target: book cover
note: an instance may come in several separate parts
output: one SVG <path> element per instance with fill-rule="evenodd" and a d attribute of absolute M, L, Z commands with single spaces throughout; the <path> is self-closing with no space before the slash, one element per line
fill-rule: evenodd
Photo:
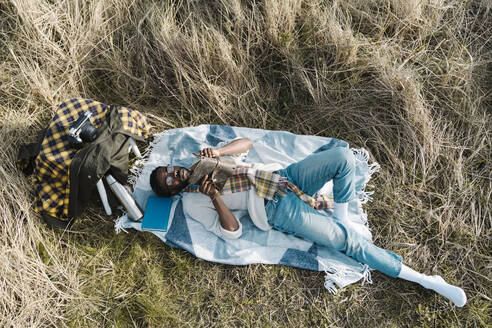
<path fill-rule="evenodd" d="M 147 201 L 146 207 L 141 227 L 142 230 L 153 231 L 160 231 L 164 232 L 167 231 L 169 219 L 170 212 L 172 203 L 172 198 L 164 197 L 150 196 Z"/>

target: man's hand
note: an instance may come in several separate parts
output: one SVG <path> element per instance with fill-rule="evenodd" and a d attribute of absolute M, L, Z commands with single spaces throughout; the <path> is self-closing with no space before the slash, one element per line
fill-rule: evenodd
<path fill-rule="evenodd" d="M 220 196 L 220 192 L 216 188 L 213 181 L 208 180 L 208 175 L 205 175 L 201 183 L 199 190 L 202 193 L 210 197 L 213 204 L 215 208 L 218 213 L 220 222 L 222 228 L 228 231 L 236 231 L 239 227 L 238 221 L 232 212 L 227 207 L 223 201 Z"/>
<path fill-rule="evenodd" d="M 199 186 L 199 191 L 204 194 L 212 198 L 212 199 L 219 193 L 214 184 L 215 180 L 213 181 L 208 180 L 208 175 L 205 175 L 202 180 L 200 187 Z"/>
<path fill-rule="evenodd" d="M 218 157 L 221 155 L 219 150 L 218 149 L 214 149 L 209 147 L 210 148 L 205 148 L 201 150 L 200 151 L 200 156 L 202 156 L 212 158 Z"/>

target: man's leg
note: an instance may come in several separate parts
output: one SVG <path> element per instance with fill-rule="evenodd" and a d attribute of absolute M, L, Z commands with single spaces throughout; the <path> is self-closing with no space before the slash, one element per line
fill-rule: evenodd
<path fill-rule="evenodd" d="M 278 230 L 294 234 L 314 242 L 340 251 L 362 263 L 389 276 L 415 282 L 426 288 L 431 289 L 449 299 L 457 306 L 462 307 L 466 302 L 466 295 L 461 288 L 447 284 L 441 276 L 427 276 L 417 272 L 402 264 L 402 258 L 390 251 L 376 246 L 342 221 L 338 221 L 315 210 L 302 201 L 294 193 L 289 193 L 277 202 L 269 202 L 266 208 L 269 223 Z"/>
<path fill-rule="evenodd" d="M 333 189 L 335 202 L 340 203 L 346 203 L 354 197 L 354 190 L 355 186 L 354 182 L 355 174 L 355 158 L 352 152 L 349 148 L 341 147 L 337 147 L 313 154 L 298 162 L 291 164 L 285 169 L 278 171 L 279 174 L 286 177 L 308 195 L 312 195 L 320 189 L 327 182 L 333 179 Z"/>
<path fill-rule="evenodd" d="M 346 236 L 343 228 L 338 225 L 336 221 L 330 217 L 323 215 L 302 201 L 296 194 L 290 192 L 276 202 L 271 200 L 265 208 L 270 225 L 278 230 L 296 235 L 319 244 L 329 247 L 333 249 L 343 251 L 346 243 Z"/>
<path fill-rule="evenodd" d="M 328 181 L 333 180 L 333 191 L 335 204 L 334 209 L 334 216 L 342 220 L 346 220 L 348 209 L 348 202 L 354 197 L 355 191 L 355 186 L 354 182 L 355 174 L 355 159 L 353 153 L 349 148 L 341 147 L 337 147 L 314 154 L 313 154 L 298 162 L 290 165 L 285 169 L 278 171 L 278 173 L 286 177 L 300 188 L 307 194 L 312 195 L 320 189 Z"/>
<path fill-rule="evenodd" d="M 414 270 L 403 264 L 401 270 L 397 277 L 406 280 L 410 281 L 415 282 L 428 289 L 430 289 L 447 298 L 453 302 L 456 306 L 461 307 L 465 305 L 467 298 L 465 292 L 460 288 L 456 286 L 448 284 L 442 277 L 438 275 L 430 276 L 425 275 Z"/>
<path fill-rule="evenodd" d="M 465 304 L 467 300 L 466 295 L 461 288 L 449 284 L 440 276 L 428 276 L 420 273 L 410 268 L 402 263 L 401 257 L 387 250 L 378 247 L 368 241 L 361 240 L 357 233 L 347 227 L 346 231 L 348 235 L 353 234 L 347 240 L 347 244 L 345 254 L 363 263 L 368 264 L 371 268 L 379 271 L 394 278 L 398 278 L 418 283 L 425 288 L 430 289 L 447 298 L 453 302 L 456 306 L 461 307 Z"/>
<path fill-rule="evenodd" d="M 360 262 L 367 264 L 372 268 L 382 272 L 392 277 L 397 277 L 401 268 L 401 257 L 387 250 L 377 247 L 343 222 L 332 218 L 321 212 L 314 209 L 301 200 L 293 193 L 289 193 L 277 202 L 269 202 L 266 207 L 266 211 L 270 224 L 278 230 L 294 234 L 316 243 L 322 245 L 341 251 Z"/>

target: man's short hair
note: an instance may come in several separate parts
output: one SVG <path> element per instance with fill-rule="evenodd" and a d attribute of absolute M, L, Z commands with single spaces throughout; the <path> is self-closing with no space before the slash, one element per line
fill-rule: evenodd
<path fill-rule="evenodd" d="M 152 189 L 158 196 L 165 197 L 170 197 L 171 195 L 169 190 L 166 185 L 165 180 L 166 179 L 164 174 L 166 171 L 166 167 L 164 167 L 160 166 L 160 167 L 155 168 L 152 172 L 150 176 L 150 184 Z"/>

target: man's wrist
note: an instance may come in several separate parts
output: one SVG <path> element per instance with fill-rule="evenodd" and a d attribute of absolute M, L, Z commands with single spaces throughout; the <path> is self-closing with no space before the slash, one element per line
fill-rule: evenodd
<path fill-rule="evenodd" d="M 211 194 L 210 198 L 212 202 L 216 200 L 220 195 L 220 193 L 221 192 L 217 191 L 212 195 Z"/>

